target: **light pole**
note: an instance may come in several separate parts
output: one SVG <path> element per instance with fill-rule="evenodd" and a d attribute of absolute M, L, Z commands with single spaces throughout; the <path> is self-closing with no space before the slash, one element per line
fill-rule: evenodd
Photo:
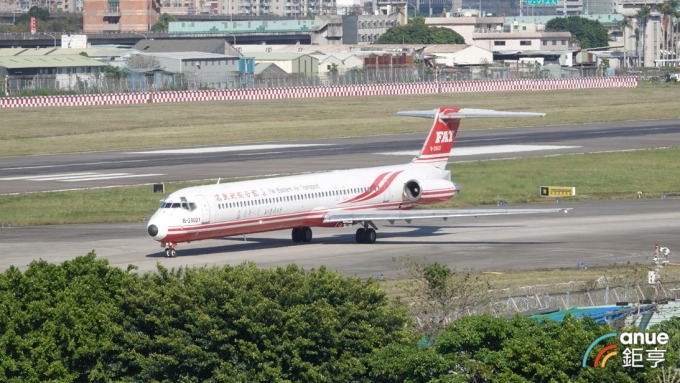
<path fill-rule="evenodd" d="M 235 46 L 236 44 L 236 36 L 233 34 L 229 33 L 227 34 L 233 37 L 233 42 L 232 46 Z"/>
<path fill-rule="evenodd" d="M 414 11 L 414 18 L 417 14 L 417 10 L 415 5 L 410 3 L 408 0 L 405 4 L 406 4 L 406 22 L 407 24 L 409 19 L 408 14 L 408 7 L 409 5 L 413 7 Z"/>
<path fill-rule="evenodd" d="M 52 35 L 47 33 L 42 33 L 45 35 L 52 37 L 54 41 L 54 45 L 53 45 L 56 49 L 56 37 Z"/>

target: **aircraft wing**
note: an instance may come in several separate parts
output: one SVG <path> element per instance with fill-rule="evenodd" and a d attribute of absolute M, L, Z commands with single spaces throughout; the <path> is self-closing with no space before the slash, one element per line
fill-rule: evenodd
<path fill-rule="evenodd" d="M 506 118 L 521 117 L 544 117 L 546 113 L 519 112 L 510 112 L 480 109 L 462 108 L 456 112 L 445 114 L 440 114 L 439 118 L 446 119 L 475 118 L 495 118 L 502 117 Z M 431 119 L 437 117 L 438 109 L 432 110 L 401 111 L 394 114 L 400 116 L 428 118 Z"/>
<path fill-rule="evenodd" d="M 427 219 L 440 218 L 445 219 L 455 217 L 468 217 L 500 215 L 535 214 L 560 213 L 566 213 L 571 209 L 565 208 L 521 209 L 490 209 L 467 209 L 433 210 L 421 209 L 411 210 L 376 210 L 378 209 L 355 211 L 350 211 L 346 210 L 334 212 L 329 212 L 324 218 L 324 223 L 344 222 L 353 221 L 388 221 L 392 222 L 402 220 L 409 222 L 416 219 Z"/>

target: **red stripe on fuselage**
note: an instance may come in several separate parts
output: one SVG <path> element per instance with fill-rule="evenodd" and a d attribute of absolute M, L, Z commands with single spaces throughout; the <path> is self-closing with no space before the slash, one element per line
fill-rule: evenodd
<path fill-rule="evenodd" d="M 292 228 L 305 226 L 312 227 L 334 227 L 335 223 L 324 224 L 323 219 L 324 215 L 331 210 L 339 210 L 337 209 L 328 209 L 324 210 L 301 212 L 268 217 L 261 217 L 183 227 L 168 228 L 168 235 L 160 241 L 177 243 L 224 237 Z M 403 203 L 399 202 L 388 202 L 390 203 L 374 204 L 354 207 L 352 210 L 397 208 Z"/>
<path fill-rule="evenodd" d="M 386 172 L 381 174 L 377 177 L 366 191 L 356 196 L 351 199 L 344 202 L 344 203 L 348 203 L 355 202 L 369 195 L 377 188 L 379 184 L 389 172 Z"/>
<path fill-rule="evenodd" d="M 385 192 L 393 182 L 396 177 L 404 171 L 397 171 L 388 177 L 388 178 L 380 187 L 369 194 L 360 198 L 360 195 L 350 200 L 341 203 L 358 202 L 362 202 L 371 198 L 376 197 Z"/>

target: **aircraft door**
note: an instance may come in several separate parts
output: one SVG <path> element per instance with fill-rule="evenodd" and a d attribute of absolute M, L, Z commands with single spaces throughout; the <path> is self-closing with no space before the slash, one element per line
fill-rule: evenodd
<path fill-rule="evenodd" d="M 197 195 L 197 201 L 200 207 L 201 211 L 201 222 L 202 224 L 209 223 L 210 221 L 210 207 L 208 201 L 205 196 L 201 195 Z"/>

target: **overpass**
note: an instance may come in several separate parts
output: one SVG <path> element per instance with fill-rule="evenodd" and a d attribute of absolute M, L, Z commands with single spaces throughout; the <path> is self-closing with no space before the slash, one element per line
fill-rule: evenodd
<path fill-rule="evenodd" d="M 311 44 L 311 32 L 276 32 L 270 33 L 266 32 L 232 33 L 212 33 L 174 34 L 150 32 L 122 32 L 120 33 L 97 33 L 87 34 L 89 45 L 120 45 L 131 46 L 144 39 L 209 39 L 222 38 L 232 44 L 242 45 L 263 44 Z M 37 32 L 33 35 L 29 32 L 14 32 L 12 33 L 0 33 L 0 48 L 20 47 L 24 48 L 47 47 L 61 47 L 61 32 Z"/>

